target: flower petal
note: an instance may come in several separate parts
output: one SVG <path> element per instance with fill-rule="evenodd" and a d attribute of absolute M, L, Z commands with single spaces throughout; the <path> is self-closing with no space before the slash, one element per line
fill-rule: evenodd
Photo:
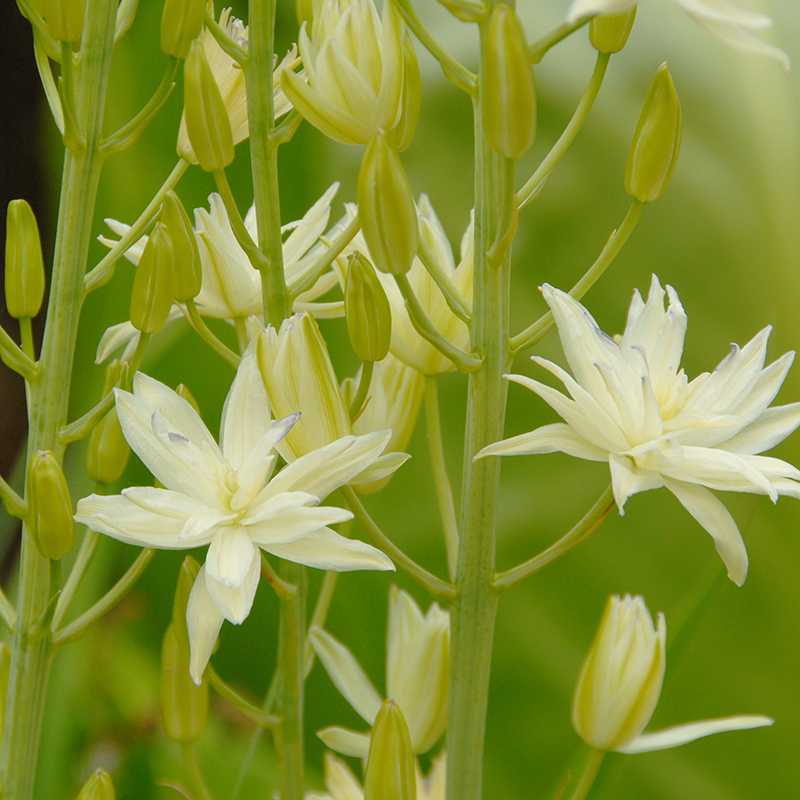
<path fill-rule="evenodd" d="M 623 11 L 636 5 L 637 0 L 574 0 L 567 13 L 567 23 L 570 25 L 582 18 L 599 13 L 608 14 L 617 13 Z"/>
<path fill-rule="evenodd" d="M 218 532 L 212 541 L 208 551 L 205 564 L 208 577 L 213 580 L 221 583 L 228 588 L 235 589 L 241 587 L 251 570 L 252 561 L 259 558 L 259 551 L 254 547 L 246 528 L 239 526 L 225 528 Z"/>
<path fill-rule="evenodd" d="M 533 431 L 491 444 L 484 448 L 475 456 L 475 460 L 489 456 L 535 454 L 562 452 L 575 457 L 596 461 L 608 461 L 608 452 L 594 445 L 576 432 L 566 423 L 553 423 L 539 428 Z"/>
<path fill-rule="evenodd" d="M 800 402 L 788 405 L 775 407 L 766 409 L 754 422 L 744 428 L 735 436 L 718 445 L 720 449 L 730 452 L 748 455 L 761 453 L 772 448 L 789 436 L 800 424 Z"/>
<path fill-rule="evenodd" d="M 195 684 L 199 686 L 201 682 L 203 673 L 213 651 L 224 617 L 217 607 L 206 586 L 205 565 L 200 570 L 192 587 L 187 604 L 187 624 L 191 650 L 190 663 L 190 675 Z"/>
<path fill-rule="evenodd" d="M 615 501 L 620 514 L 624 515 L 624 504 L 630 496 L 640 492 L 658 488 L 664 485 L 664 478 L 657 472 L 642 470 L 636 467 L 634 461 L 626 456 L 612 454 L 608 455 Z"/>
<path fill-rule="evenodd" d="M 251 544 L 252 557 L 248 566 L 249 570 L 245 576 L 243 581 L 238 587 L 232 588 L 214 578 L 206 568 L 205 575 L 205 584 L 215 604 L 224 617 L 234 624 L 239 625 L 246 619 L 250 612 L 258 585 L 260 573 L 260 556 L 256 546 Z M 230 567 L 234 568 L 233 562 Z"/>
<path fill-rule="evenodd" d="M 271 518 L 263 519 L 248 525 L 248 534 L 256 544 L 269 548 L 274 544 L 286 544 L 308 535 L 329 525 L 352 519 L 353 515 L 349 510 L 333 507 L 316 507 L 294 506 Z"/>
<path fill-rule="evenodd" d="M 317 732 L 317 736 L 331 749 L 344 755 L 366 759 L 369 753 L 370 733 L 361 733 L 337 726 L 330 726 Z"/>
<path fill-rule="evenodd" d="M 715 21 L 703 16 L 689 13 L 695 20 L 718 38 L 730 45 L 742 51 L 754 54 L 765 55 L 780 61 L 785 71 L 789 71 L 791 67 L 791 59 L 785 51 L 760 39 L 745 29 L 738 25 Z"/>

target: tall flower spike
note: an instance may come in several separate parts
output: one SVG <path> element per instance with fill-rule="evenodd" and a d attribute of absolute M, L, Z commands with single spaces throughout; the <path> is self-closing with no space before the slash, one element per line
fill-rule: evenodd
<path fill-rule="evenodd" d="M 382 454 L 390 435 L 388 431 L 357 437 L 349 435 L 302 457 L 273 475 L 278 456 L 272 451 L 297 421 L 297 414 L 272 422 L 254 355 L 243 358 L 223 409 L 219 447 L 192 406 L 163 384 L 137 372 L 132 393 L 115 390 L 120 424 L 132 448 L 164 488 L 132 487 L 115 496 L 92 495 L 79 501 L 75 520 L 127 544 L 165 549 L 191 549 L 210 544 L 205 564 L 196 578 L 188 601 L 187 620 L 191 650 L 190 675 L 199 684 L 224 618 L 238 625 L 249 615 L 260 575 L 260 550 L 315 568 L 340 571 L 363 569 L 392 570 L 392 561 L 372 546 L 340 536 L 326 526 L 350 519 L 353 514 L 340 508 L 318 506 L 332 491 L 362 472 Z"/>
<path fill-rule="evenodd" d="M 689 723 L 646 734 L 642 733 L 653 713 L 660 697 L 666 662 L 665 657 L 666 625 L 664 615 L 659 613 L 656 629 L 642 597 L 612 596 L 609 600 L 593 644 L 584 662 L 573 697 L 572 720 L 577 733 L 593 748 L 633 754 L 675 747 L 715 733 L 768 726 L 774 723 L 773 719 L 760 715 L 744 715 Z"/>
<path fill-rule="evenodd" d="M 552 362 L 534 356 L 532 360 L 563 381 L 569 396 L 521 374 L 505 376 L 537 393 L 565 420 L 491 445 L 475 457 L 560 452 L 589 460 L 609 462 L 616 504 L 622 515 L 627 498 L 638 492 L 666 486 L 712 537 L 732 580 L 740 586 L 746 578 L 748 562 L 745 546 L 732 516 L 709 489 L 767 494 L 774 503 L 780 494 L 800 498 L 800 471 L 783 460 L 757 455 L 777 445 L 800 425 L 800 403 L 770 408 L 795 356 L 791 351 L 764 368 L 769 328 L 764 329 L 742 348 L 735 344 L 712 373 L 703 373 L 690 382 L 679 365 L 688 321 L 675 291 L 668 285 L 669 309 L 664 308 L 665 292 L 654 275 L 646 304 L 636 290 L 623 335 L 614 340 L 602 331 L 586 309 L 569 295 L 548 285 L 541 287 L 555 320 L 572 376 Z"/>

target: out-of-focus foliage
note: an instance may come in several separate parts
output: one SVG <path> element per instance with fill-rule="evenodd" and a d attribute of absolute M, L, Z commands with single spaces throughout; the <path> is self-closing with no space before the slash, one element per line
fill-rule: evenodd
<path fill-rule="evenodd" d="M 638 756 L 609 755 L 592 796 L 596 800 L 751 800 L 800 796 L 800 579 L 800 504 L 784 497 L 774 509 L 765 497 L 725 495 L 745 538 L 752 565 L 743 589 L 727 581 L 711 541 L 664 490 L 631 498 L 624 519 L 614 516 L 580 549 L 503 596 L 498 619 L 487 731 L 486 798 L 552 797 L 567 767 L 580 765 L 586 751 L 570 725 L 570 699 L 581 664 L 609 593 L 642 593 L 653 612 L 664 611 L 668 624 L 666 680 L 652 726 L 735 713 L 765 713 L 777 718 L 774 728 L 712 737 L 675 750 Z M 538 199 L 522 212 L 514 252 L 514 331 L 523 328 L 546 309 L 536 286 L 546 281 L 566 290 L 592 262 L 629 206 L 624 187 L 625 160 L 642 103 L 655 70 L 667 59 L 683 108 L 683 147 L 670 189 L 647 210 L 627 247 L 584 301 L 605 330 L 621 331 L 633 286 L 646 289 L 652 272 L 678 289 L 690 319 L 684 362 L 690 377 L 715 366 L 733 341 L 742 343 L 772 322 L 772 358 L 800 344 L 800 78 L 771 61 L 734 52 L 692 22 L 671 3 L 642 3 L 627 47 L 611 60 L 607 79 L 587 124 Z M 159 653 L 183 553 L 159 552 L 133 594 L 82 641 L 58 654 L 52 670 L 37 797 L 71 797 L 98 765 L 112 773 L 119 800 L 178 797 L 163 781 L 187 782 L 178 747 L 165 737 L 158 708 Z M 583 515 L 608 483 L 607 467 L 551 455 L 504 459 L 498 566 L 503 570 L 543 549 Z M 423 77 L 423 104 L 416 136 L 403 158 L 415 195 L 426 191 L 455 244 L 470 219 L 471 109 L 465 97 L 443 79 L 437 64 L 418 47 Z M 104 233 L 103 216 L 132 222 L 172 169 L 181 110 L 180 87 L 133 150 L 109 160 L 103 172 L 94 234 Z M 410 556 L 443 575 L 446 568 L 425 444 L 423 421 L 409 444 L 413 458 L 367 506 Z M 335 145 L 306 123 L 281 153 L 282 219 L 298 219 L 334 179 L 343 181 L 338 201 L 355 200 L 359 148 Z M 596 57 L 585 28 L 546 56 L 535 72 L 539 106 L 536 146 L 519 163 L 520 182 L 528 176 L 567 123 Z M 178 323 L 155 338 L 143 368 L 159 380 L 189 386 L 213 432 L 234 372 Z M 369 674 L 382 674 L 385 610 L 392 576 L 358 573 L 341 575 L 327 628 L 349 644 Z M 110 131 L 134 114 L 157 86 L 165 60 L 159 48 L 160 3 L 141 3 L 136 22 L 115 53 L 107 127 Z M 263 696 L 276 659 L 276 600 L 261 586 L 252 614 L 241 628 L 224 627 L 214 665 L 223 676 L 255 696 Z M 85 412 L 98 398 L 104 370 L 91 364 L 104 327 L 126 319 L 134 269 L 121 260 L 112 283 L 89 297 L 81 326 L 73 415 Z M 212 695 L 209 728 L 196 750 L 214 797 L 229 798 L 251 740 L 252 725 Z M 357 725 L 356 717 L 317 664 L 308 681 L 306 718 L 310 777 L 319 787 L 323 748 L 313 732 L 327 724 Z M 454 373 L 442 378 L 443 423 L 451 478 L 457 488 L 466 380 Z M 132 561 L 134 549 L 104 539 L 77 603 L 82 609 Z M 443 42 L 473 67 L 474 35 L 431 0 L 419 0 L 419 11 Z M 794 0 L 752 1 L 777 21 L 770 36 L 800 64 L 800 13 Z M 543 402 L 512 385 L 505 431 L 510 436 L 556 419 Z M 528 36 L 536 38 L 560 22 L 568 2 L 524 0 L 518 10 Z M 273 783 L 271 747 L 258 743 L 240 797 L 268 797 Z M 193 167 L 178 186 L 186 208 L 201 206 L 213 188 L 210 176 Z M 251 203 L 248 144 L 242 143 L 229 171 L 242 210 Z M 278 47 L 287 49 L 296 35 L 293 4 L 280 1 Z M 350 354 L 344 322 L 321 323 L 334 351 Z M 793 368 L 778 400 L 789 403 L 800 398 L 800 367 Z M 56 203 L 60 159 L 55 135 L 46 158 Z M 800 433 L 780 445 L 775 455 L 800 464 Z M 122 481 L 147 483 L 147 471 L 133 458 Z M 553 333 L 538 348 L 543 356 L 564 363 Z M 356 369 L 352 354 L 337 361 L 340 379 Z M 398 574 L 397 581 L 427 603 L 416 586 Z M 513 371 L 533 374 L 529 361 L 521 357 Z M 90 264 L 102 258 L 103 247 L 92 245 Z M 88 493 L 90 486 L 72 485 L 74 498 Z M 84 463 L 77 447 L 66 466 Z M 213 329 L 232 343 L 232 334 L 221 324 Z"/>

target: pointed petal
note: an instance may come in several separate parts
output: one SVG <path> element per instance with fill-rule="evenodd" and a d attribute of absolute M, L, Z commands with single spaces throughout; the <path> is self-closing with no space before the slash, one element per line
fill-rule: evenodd
<path fill-rule="evenodd" d="M 206 586 L 205 565 L 198 573 L 189 596 L 187 607 L 187 624 L 189 636 L 191 653 L 190 662 L 190 675 L 195 684 L 199 686 L 201 682 L 203 673 L 213 650 L 224 618 L 214 602 Z"/>
<path fill-rule="evenodd" d="M 329 525 L 352 519 L 353 515 L 349 510 L 333 507 L 315 507 L 296 506 L 287 509 L 282 513 L 272 518 L 248 525 L 248 534 L 255 543 L 268 549 L 274 544 L 287 544 L 321 529 Z"/>
<path fill-rule="evenodd" d="M 234 624 L 239 625 L 246 619 L 250 612 L 258 585 L 260 573 L 260 556 L 255 545 L 251 545 L 253 554 L 249 566 L 249 570 L 240 586 L 231 588 L 212 577 L 207 569 L 205 573 L 205 584 L 215 604 L 224 617 Z"/>
<path fill-rule="evenodd" d="M 731 24 L 715 21 L 703 16 L 691 14 L 694 19 L 721 40 L 742 51 L 754 54 L 766 55 L 781 62 L 785 71 L 789 71 L 791 67 L 791 59 L 785 51 L 760 39 L 739 25 Z"/>
<path fill-rule="evenodd" d="M 614 496 L 620 515 L 624 515 L 624 505 L 628 498 L 633 494 L 652 489 L 659 488 L 665 484 L 662 476 L 656 472 L 642 470 L 637 468 L 632 460 L 626 456 L 614 454 L 609 454 L 608 458 L 610 467 Z"/>
<path fill-rule="evenodd" d="M 367 483 L 384 479 L 394 474 L 405 462 L 411 458 L 410 454 L 399 452 L 392 452 L 380 456 L 368 467 L 349 482 L 355 484 Z"/>
<path fill-rule="evenodd" d="M 366 759 L 369 751 L 370 733 L 359 733 L 336 725 L 317 731 L 317 736 L 331 749 L 344 755 Z"/>
<path fill-rule="evenodd" d="M 237 526 L 225 528 L 217 533 L 212 541 L 207 554 L 205 564 L 208 577 L 230 589 L 236 589 L 242 586 L 245 580 L 251 571 L 252 561 L 259 558 L 258 549 L 254 547 L 247 530 L 243 527 Z"/>
<path fill-rule="evenodd" d="M 489 445 L 481 450 L 475 457 L 476 460 L 488 456 L 535 454 L 562 452 L 575 457 L 596 461 L 608 461 L 608 452 L 597 447 L 574 431 L 570 426 L 564 423 L 553 423 L 523 434 Z"/>
<path fill-rule="evenodd" d="M 788 405 L 775 407 L 766 409 L 755 421 L 741 430 L 738 434 L 718 445 L 720 449 L 730 452 L 749 455 L 764 452 L 775 446 L 791 434 L 800 424 L 800 402 Z"/>

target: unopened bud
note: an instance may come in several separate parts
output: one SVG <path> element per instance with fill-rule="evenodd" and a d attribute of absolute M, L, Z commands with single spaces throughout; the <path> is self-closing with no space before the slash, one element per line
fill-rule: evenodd
<path fill-rule="evenodd" d="M 627 192 L 640 202 L 650 202 L 660 198 L 669 184 L 680 151 L 682 132 L 682 117 L 679 99 L 665 62 L 659 69 L 651 85 L 635 131 L 627 164 L 625 182 Z"/>
<path fill-rule="evenodd" d="M 75 43 L 80 41 L 83 31 L 85 8 L 85 0 L 39 0 L 37 7 L 44 19 L 49 32 L 55 39 L 66 42 Z"/>
<path fill-rule="evenodd" d="M 391 308 L 384 289 L 371 263 L 360 253 L 356 252 L 349 257 L 344 299 L 347 324 L 350 341 L 357 356 L 362 361 L 381 361 L 388 355 L 391 339 Z"/>
<path fill-rule="evenodd" d="M 400 158 L 382 133 L 378 133 L 368 144 L 363 157 L 358 182 L 358 203 L 362 230 L 375 266 L 383 272 L 401 275 L 407 272 L 410 268 L 418 247 L 418 228 L 417 215 L 410 186 Z"/>
<path fill-rule="evenodd" d="M 5 256 L 5 293 L 7 307 L 10 315 L 15 318 L 31 318 L 37 315 L 41 307 L 45 286 L 45 277 L 43 259 L 38 227 L 34 214 L 30 206 L 24 199 L 10 201 L 7 210 Z"/>
<path fill-rule="evenodd" d="M 98 769 L 89 779 L 84 786 L 78 796 L 77 800 L 115 800 L 115 793 L 112 781 L 106 770 Z"/>
<path fill-rule="evenodd" d="M 407 725 L 397 704 L 391 700 L 387 700 L 377 714 L 372 730 L 364 786 L 364 800 L 416 800 L 416 783 L 414 757 Z"/>
<path fill-rule="evenodd" d="M 194 40 L 191 45 L 184 64 L 185 119 L 189 139 L 199 164 L 204 170 L 212 172 L 228 166 L 234 158 L 234 146 L 230 120 L 219 89 L 206 59 L 203 47 Z"/>
<path fill-rule="evenodd" d="M 72 549 L 75 539 L 75 527 L 72 504 L 66 480 L 62 470 L 51 451 L 39 451 L 31 459 L 28 466 L 26 492 L 29 510 L 28 525 L 36 547 L 44 557 L 56 560 L 60 559 Z"/>
<path fill-rule="evenodd" d="M 197 413 L 199 415 L 201 415 L 199 405 L 196 399 L 188 388 L 183 384 L 179 384 L 176 388 L 176 392 L 178 396 L 187 401 Z"/>
<path fill-rule="evenodd" d="M 623 12 L 610 14 L 599 14 L 592 19 L 590 25 L 590 40 L 593 47 L 599 52 L 605 54 L 619 53 L 624 47 L 627 41 L 635 19 L 637 7 L 636 6 Z"/>
<path fill-rule="evenodd" d="M 174 255 L 174 269 L 172 277 L 173 298 L 179 302 L 185 302 L 196 297 L 200 291 L 202 283 L 202 274 L 200 256 L 196 237 L 186 210 L 175 193 L 170 190 L 165 196 L 161 211 L 161 219 L 166 226 L 172 243 Z"/>
<path fill-rule="evenodd" d="M 162 708 L 162 715 L 167 736 L 172 740 L 178 742 L 193 742 L 200 738 L 205 730 L 208 713 L 208 684 L 202 681 L 199 686 L 195 685 L 189 674 L 189 655 L 178 642 L 173 625 L 169 625 L 165 635 L 162 650 L 161 696 Z"/>
<path fill-rule="evenodd" d="M 200 568 L 199 564 L 190 556 L 186 556 L 180 568 L 174 599 L 172 617 L 172 627 L 178 648 L 184 653 L 188 663 L 190 648 L 186 614 L 188 601 L 191 590 Z"/>
<path fill-rule="evenodd" d="M 166 322 L 172 303 L 173 297 L 171 276 L 174 270 L 174 252 L 171 239 L 163 223 L 158 223 L 148 240 L 137 267 L 133 285 L 130 308 L 130 322 L 140 332 L 151 334 L 159 332 Z"/>
<path fill-rule="evenodd" d="M 192 41 L 198 38 L 202 30 L 206 7 L 205 0 L 165 0 L 161 21 L 161 48 L 166 55 L 185 59 Z"/>
<path fill-rule="evenodd" d="M 481 93 L 483 123 L 490 146 L 507 158 L 518 159 L 532 146 L 535 136 L 537 111 L 535 85 L 524 31 L 513 9 L 502 4 L 496 7 L 490 19 L 486 43 L 485 71 Z"/>
<path fill-rule="evenodd" d="M 86 461 L 86 469 L 87 475 L 91 480 L 108 485 L 118 480 L 124 472 L 130 455 L 130 447 L 122 431 L 117 412 L 114 406 L 93 429 L 88 442 Z"/>

